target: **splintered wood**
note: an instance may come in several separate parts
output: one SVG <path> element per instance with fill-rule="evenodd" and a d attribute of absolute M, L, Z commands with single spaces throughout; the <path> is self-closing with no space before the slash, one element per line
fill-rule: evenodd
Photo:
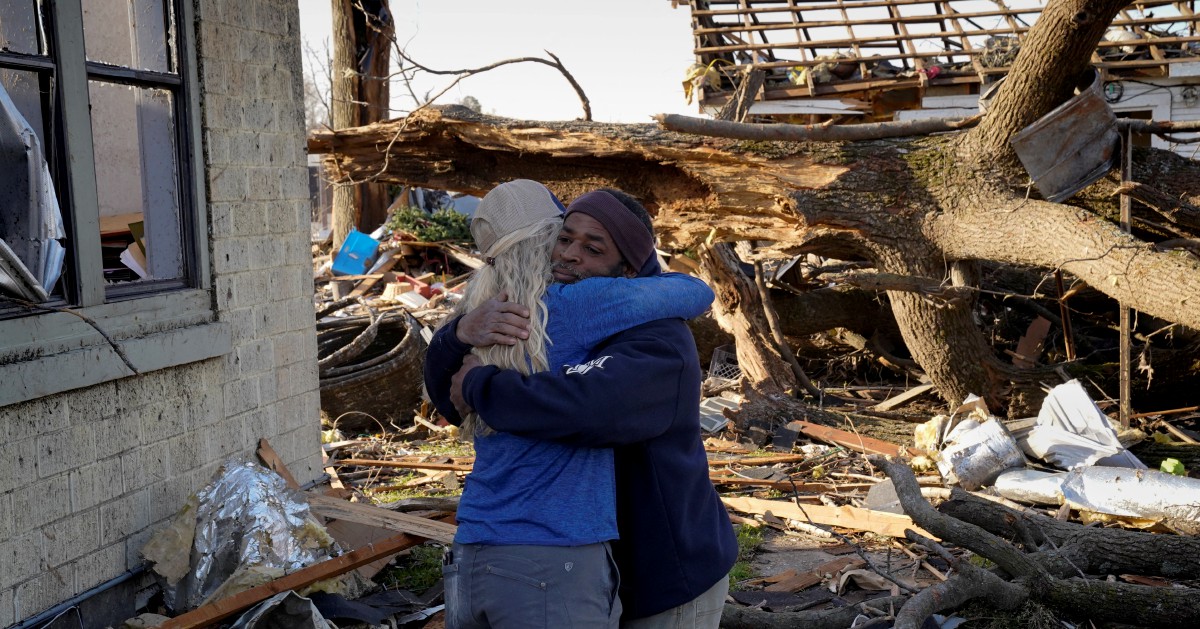
<path fill-rule="evenodd" d="M 912 530 L 924 536 L 933 538 L 933 535 L 916 526 L 908 516 L 847 506 L 806 505 L 802 507 L 790 502 L 752 498 L 741 498 L 723 497 L 722 501 L 730 508 L 743 513 L 768 514 L 778 517 L 814 524 L 827 525 L 858 531 L 863 531 L 900 538 L 904 538 L 906 530 Z"/>

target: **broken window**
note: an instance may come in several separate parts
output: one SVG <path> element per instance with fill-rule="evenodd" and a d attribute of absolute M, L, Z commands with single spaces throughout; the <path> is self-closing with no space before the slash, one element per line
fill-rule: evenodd
<path fill-rule="evenodd" d="M 0 0 L 0 86 L 5 91 L 0 100 L 21 122 L 0 126 L 0 165 L 5 173 L 20 172 L 20 184 L 6 181 L 0 191 L 0 233 L 15 255 L 9 256 L 0 248 L 0 293 L 40 301 L 57 299 L 72 305 L 95 305 L 104 301 L 196 285 L 194 210 L 188 156 L 193 148 L 188 127 L 186 84 L 180 62 L 177 23 L 178 0 Z M 13 168 L 26 135 L 43 148 L 40 167 Z M 9 196 L 54 197 L 56 192 L 63 218 L 56 220 L 48 209 L 31 210 L 32 203 L 14 203 Z M 12 234 L 29 233 L 48 243 L 14 246 Z M 41 295 L 18 289 L 31 279 L 44 286 Z M 55 282 L 55 250 L 55 246 L 63 280 Z M 21 278 L 4 281 L 7 270 Z"/>
<path fill-rule="evenodd" d="M 30 301 L 45 302 L 61 274 L 65 251 L 60 241 L 66 235 L 44 148 L 45 135 L 41 93 L 47 82 L 38 73 L 0 67 L 0 169 L 5 175 L 0 182 L 0 291 Z M 33 14 L 27 5 L 26 15 L 0 20 L 0 41 L 4 50 L 37 50 Z"/>

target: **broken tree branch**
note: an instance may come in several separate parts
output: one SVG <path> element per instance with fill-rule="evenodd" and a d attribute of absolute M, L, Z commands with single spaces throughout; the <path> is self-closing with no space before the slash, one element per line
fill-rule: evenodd
<path fill-rule="evenodd" d="M 1048 551 L 1026 555 L 985 529 L 949 516 L 934 509 L 920 496 L 918 484 L 911 470 L 904 463 L 874 456 L 873 461 L 882 468 L 892 480 L 904 511 L 918 524 L 926 528 L 944 541 L 959 545 L 994 562 L 1023 586 L 1028 588 L 1029 598 L 1057 610 L 1092 618 L 1154 627 L 1187 626 L 1200 612 L 1200 599 L 1191 588 L 1163 588 L 1093 580 L 1080 577 L 1056 578 L 1075 570 L 1075 564 L 1069 560 L 1063 561 Z M 1067 549 L 1061 548 L 1055 552 L 1064 553 Z"/>
<path fill-rule="evenodd" d="M 810 395 L 818 399 L 823 399 L 824 392 L 813 384 L 797 360 L 794 353 L 784 337 L 781 328 L 778 314 L 774 307 L 770 294 L 765 282 L 763 267 L 761 261 L 754 261 L 754 282 L 759 294 L 768 327 L 781 355 L 790 366 L 800 386 Z"/>
<path fill-rule="evenodd" d="M 902 462 L 876 456 L 869 459 L 875 464 L 882 468 L 892 480 L 898 497 L 905 512 L 917 524 L 939 538 L 968 548 L 993 561 L 1010 574 L 1032 576 L 1045 574 L 1044 568 L 1034 560 L 1022 554 L 1002 539 L 975 525 L 960 521 L 938 512 L 920 495 L 920 488 L 911 470 Z"/>
<path fill-rule="evenodd" d="M 1149 207 L 1173 224 L 1194 229 L 1200 228 L 1200 208 L 1181 198 L 1174 197 L 1146 184 L 1135 182 L 1124 182 L 1115 189 L 1109 196 L 1127 195 Z"/>
<path fill-rule="evenodd" d="M 428 73 L 438 75 L 457 75 L 454 81 L 433 98 L 428 100 L 427 105 L 459 82 L 471 76 L 510 64 L 530 62 L 543 64 L 557 69 L 566 79 L 575 91 L 580 99 L 584 112 L 583 120 L 592 121 L 592 115 L 590 101 L 577 81 L 555 54 L 545 51 L 554 61 L 550 61 L 539 57 L 523 57 L 504 60 L 496 62 L 477 68 L 454 70 L 435 70 L 419 64 L 397 47 L 396 54 L 414 67 Z"/>
<path fill-rule="evenodd" d="M 1122 118 L 1117 120 L 1118 129 L 1123 130 L 1127 129 L 1135 133 L 1150 133 L 1161 135 L 1172 132 L 1200 132 L 1200 121 L 1162 121 Z"/>
<path fill-rule="evenodd" d="M 814 125 L 756 124 L 704 119 L 676 114 L 659 114 L 654 117 L 664 129 L 703 136 L 760 141 L 855 141 L 924 135 L 956 131 L 973 127 L 982 120 L 983 114 L 961 119 L 945 118 L 846 125 Z M 1170 137 L 1169 132 L 1200 132 L 1200 121 L 1182 122 L 1121 119 L 1117 122 L 1119 130 L 1129 129 L 1136 133 L 1150 133 L 1162 136 L 1175 143 L 1190 143 L 1198 140 Z"/>
<path fill-rule="evenodd" d="M 977 525 L 999 536 L 1008 537 L 1025 530 L 1031 539 L 1025 542 L 1035 549 L 1048 542 L 1059 548 L 1058 555 L 1066 556 L 1083 571 L 1095 574 L 1133 573 L 1143 575 L 1185 579 L 1200 578 L 1200 540 L 1193 536 L 1165 535 L 1114 528 L 1095 528 L 1057 520 L 1027 509 L 1018 511 L 995 502 L 974 496 L 960 489 L 953 489 L 950 500 L 940 505 L 939 511 L 953 518 Z"/>
<path fill-rule="evenodd" d="M 841 282 L 865 289 L 880 291 L 897 291 L 914 292 L 928 297 L 950 302 L 969 299 L 975 290 L 970 287 L 950 285 L 928 278 L 917 277 L 888 273 L 864 273 L 858 272 L 829 277 L 830 281 Z"/>
<path fill-rule="evenodd" d="M 985 599 L 992 605 L 1000 609 L 1014 609 L 1029 599 L 1029 592 L 1027 587 L 1006 581 L 989 571 L 949 554 L 937 543 L 912 531 L 907 531 L 907 539 L 923 546 L 950 560 L 956 574 L 943 582 L 935 584 L 923 590 L 907 602 L 896 615 L 896 629 L 919 629 L 927 618 L 937 612 L 959 606 L 973 599 Z"/>
<path fill-rule="evenodd" d="M 955 131 L 971 127 L 978 123 L 982 115 L 964 119 L 931 119 L 895 122 L 869 123 L 839 126 L 772 124 L 755 124 L 703 119 L 675 114 L 659 114 L 654 117 L 664 129 L 684 133 L 713 137 L 759 141 L 786 141 L 805 142 L 854 141 L 925 135 L 942 132 Z"/>
<path fill-rule="evenodd" d="M 826 610 L 776 613 L 763 611 L 759 609 L 730 605 L 726 605 L 719 626 L 729 629 L 843 629 L 850 626 L 858 615 L 868 612 L 868 608 L 875 609 L 889 609 L 894 606 L 903 604 L 907 599 L 904 595 L 874 599 L 845 607 Z"/>

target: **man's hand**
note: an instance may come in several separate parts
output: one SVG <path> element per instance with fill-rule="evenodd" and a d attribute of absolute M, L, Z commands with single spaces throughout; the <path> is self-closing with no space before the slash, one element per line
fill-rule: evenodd
<path fill-rule="evenodd" d="M 507 302 L 507 295 L 501 292 L 496 297 L 485 302 L 462 317 L 457 324 L 456 335 L 459 341 L 475 347 L 482 347 L 499 344 L 504 345 L 514 345 L 520 340 L 527 339 L 529 335 L 530 317 L 529 310 L 520 304 Z"/>
<path fill-rule="evenodd" d="M 468 415 L 474 410 L 468 405 L 463 397 L 462 387 L 467 374 L 471 369 L 481 366 L 482 362 L 473 354 L 468 354 L 464 359 L 463 364 L 459 371 L 452 377 L 451 382 L 450 399 L 461 417 L 465 418 Z"/>

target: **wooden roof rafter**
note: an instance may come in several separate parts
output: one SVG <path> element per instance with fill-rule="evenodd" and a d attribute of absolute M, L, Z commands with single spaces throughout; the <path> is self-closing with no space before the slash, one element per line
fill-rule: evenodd
<path fill-rule="evenodd" d="M 836 59 L 856 65 L 856 74 L 849 79 L 838 77 L 833 81 L 873 83 L 875 65 L 885 61 L 905 69 L 900 73 L 914 79 L 912 72 L 940 67 L 935 74 L 952 76 L 1002 74 L 1007 68 L 1004 38 L 1018 44 L 1046 5 L 1042 0 L 691 0 L 697 45 L 695 52 L 704 64 L 721 57 L 737 65 L 752 65 L 768 72 L 767 91 L 777 91 L 790 68 L 815 66 Z M 1108 72 L 1166 73 L 1166 65 L 1189 59 L 1200 60 L 1200 17 L 1195 14 L 1194 1 L 1149 0 L 1130 4 L 1112 25 L 1137 35 L 1139 40 L 1102 42 L 1093 60 Z M 704 100 L 723 93 L 721 85 L 704 88 Z M 997 53 L 985 46 L 988 38 L 1001 42 Z M 1132 56 L 1118 52 L 1122 47 L 1137 47 Z"/>

